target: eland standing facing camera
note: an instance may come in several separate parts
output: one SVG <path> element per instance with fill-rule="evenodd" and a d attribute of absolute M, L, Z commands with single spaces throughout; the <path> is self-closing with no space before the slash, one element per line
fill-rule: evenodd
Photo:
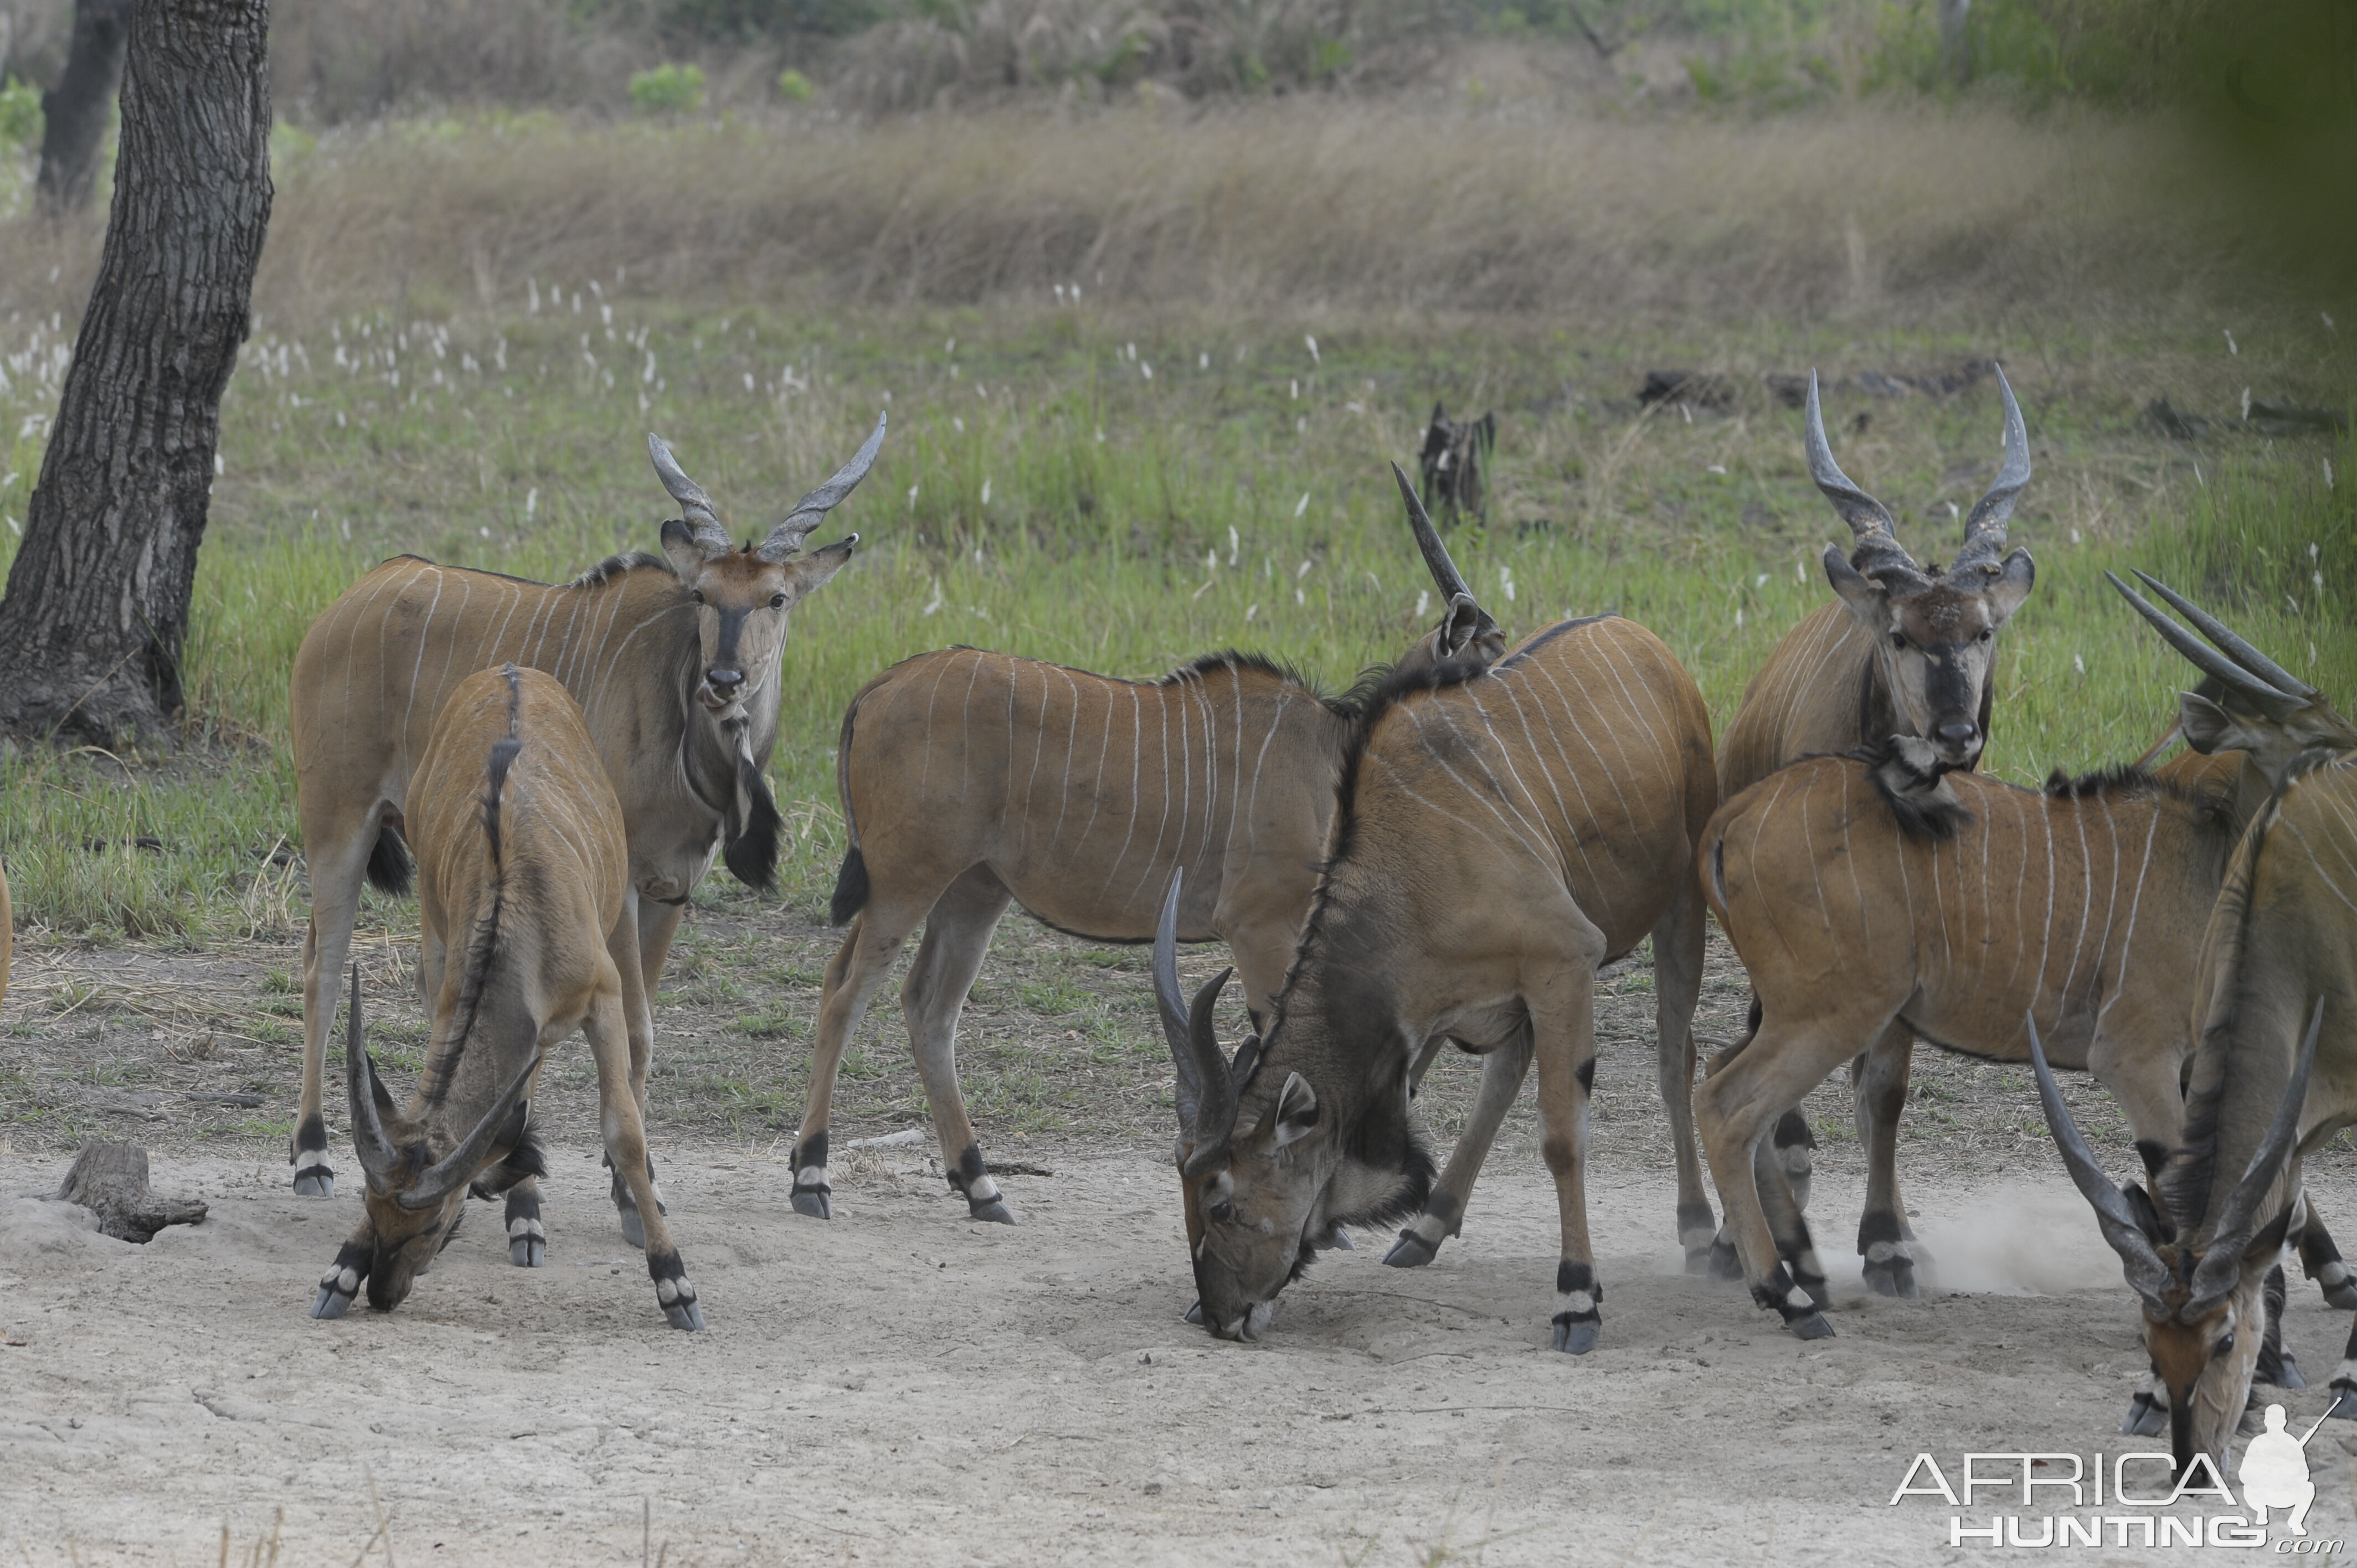
<path fill-rule="evenodd" d="M 656 985 L 686 901 L 718 850 L 734 875 L 756 887 L 772 881 L 780 819 L 763 777 L 777 735 L 782 656 L 791 611 L 850 560 L 857 534 L 802 555 L 804 540 L 871 468 L 886 432 L 881 417 L 858 454 L 759 542 L 735 547 L 710 497 L 684 475 L 663 441 L 648 437 L 656 473 L 683 512 L 662 527 L 662 554 L 616 555 L 557 586 L 400 556 L 372 570 L 318 617 L 297 651 L 289 697 L 299 817 L 312 896 L 304 951 L 304 1085 L 291 1156 L 297 1193 L 328 1197 L 334 1188 L 321 1111 L 324 1052 L 364 878 L 388 892 L 406 892 L 411 874 L 404 841 L 407 791 L 439 709 L 457 682 L 502 661 L 542 671 L 562 682 L 576 703 L 619 799 L 630 849 L 624 901 L 646 989 Z"/>

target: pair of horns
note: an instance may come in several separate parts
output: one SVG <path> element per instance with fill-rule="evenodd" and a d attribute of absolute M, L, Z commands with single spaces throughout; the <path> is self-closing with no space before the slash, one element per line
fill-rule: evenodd
<path fill-rule="evenodd" d="M 1414 486 L 1396 461 L 1390 466 L 1406 509 L 1411 531 L 1442 598 L 1444 621 L 1442 657 L 1453 657 L 1486 636 L 1497 636 L 1500 631 L 1454 564 Z"/>
<path fill-rule="evenodd" d="M 2175 1276 L 2123 1191 L 2104 1172 L 2064 1104 L 2043 1050 L 2034 1018 L 2027 1018 L 2031 1061 L 2046 1121 L 2073 1182 L 2095 1211 L 2104 1237 L 2122 1260 L 2126 1280 L 2155 1318 L 2193 1322 L 2215 1309 L 2238 1283 L 2244 1254 L 2258 1227 L 2259 1208 L 2281 1174 L 2298 1141 L 2298 1124 L 2320 1030 L 2325 998 L 2319 996 L 2283 1099 L 2259 1147 L 2227 1199 L 2190 1280 L 2190 1294 L 2180 1306 L 2171 1308 L 2165 1293 Z M 2186 1216 L 2179 1225 L 2197 1223 L 2201 1216 Z"/>
<path fill-rule="evenodd" d="M 760 558 L 776 563 L 796 553 L 827 512 L 845 499 L 871 469 L 887 430 L 887 415 L 880 413 L 877 425 L 854 457 L 821 486 L 806 494 L 753 552 Z M 685 475 L 666 442 L 651 432 L 647 438 L 651 460 L 669 495 L 681 506 L 683 518 L 697 545 L 709 556 L 726 553 L 732 548 L 727 530 L 707 493 Z"/>
<path fill-rule="evenodd" d="M 1931 580 L 1896 539 L 1894 523 L 1889 510 L 1848 478 L 1834 461 L 1824 428 L 1817 373 L 1811 370 L 1804 420 L 1804 447 L 1812 478 L 1855 534 L 1857 547 L 1852 563 L 1862 575 L 1894 580 L 1914 589 L 1931 586 Z M 2031 477 L 2031 465 L 2023 416 L 2001 367 L 1995 366 L 2005 413 L 2004 460 L 1996 479 L 1966 517 L 1964 542 L 1949 572 L 1951 577 L 1970 571 L 1996 571 L 2007 543 L 2008 523 L 2018 497 Z"/>
<path fill-rule="evenodd" d="M 2136 570 L 2136 576 L 2195 625 L 2215 648 L 2204 644 L 2108 570 L 2104 576 L 2183 657 L 2223 687 L 2248 701 L 2264 715 L 2280 722 L 2314 699 L 2318 689 L 2294 677 L 2213 618 L 2148 574 Z"/>
<path fill-rule="evenodd" d="M 1153 978 L 1160 1022 L 1175 1062 L 1175 1095 L 1181 1133 L 1193 1144 L 1187 1174 L 1197 1175 L 1223 1151 L 1235 1125 L 1241 1088 L 1256 1063 L 1260 1038 L 1249 1035 L 1231 1060 L 1221 1051 L 1212 1013 L 1233 970 L 1226 968 L 1199 989 L 1190 1006 L 1181 1003 L 1176 955 L 1176 929 L 1183 884 L 1183 870 L 1175 873 L 1159 917 L 1152 953 Z"/>
<path fill-rule="evenodd" d="M 535 1054 L 457 1149 L 425 1171 L 411 1187 L 395 1192 L 393 1184 L 404 1158 L 384 1130 L 382 1116 L 393 1104 L 364 1047 L 360 975 L 356 960 L 350 974 L 350 1002 L 347 1047 L 348 1090 L 353 1140 L 371 1189 L 379 1194 L 393 1192 L 400 1208 L 414 1211 L 434 1208 L 477 1176 L 496 1148 L 513 1143 L 516 1133 L 510 1130 L 542 1058 Z"/>

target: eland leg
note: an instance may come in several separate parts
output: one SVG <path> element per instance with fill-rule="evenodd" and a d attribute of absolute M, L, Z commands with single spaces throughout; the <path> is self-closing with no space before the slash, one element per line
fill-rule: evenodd
<path fill-rule="evenodd" d="M 1422 1212 L 1406 1225 L 1383 1261 L 1388 1267 L 1420 1267 L 1431 1262 L 1443 1240 L 1460 1233 L 1462 1216 L 1472 1187 L 1502 1123 L 1519 1094 L 1532 1059 L 1533 1048 L 1527 1035 L 1510 1045 L 1498 1047 L 1483 1055 L 1481 1083 L 1464 1128 L 1445 1170 L 1428 1196 Z"/>
<path fill-rule="evenodd" d="M 2282 1319 L 2287 1295 L 2286 1275 L 2280 1263 L 2269 1270 L 2263 1285 L 2263 1301 L 2266 1318 L 2265 1335 L 2254 1371 L 2255 1381 L 2286 1389 L 2299 1390 L 2308 1386 L 2296 1360 L 2282 1341 Z"/>
<path fill-rule="evenodd" d="M 294 1189 L 298 1195 L 328 1197 L 334 1195 L 334 1174 L 327 1155 L 323 1079 L 327 1039 L 340 995 L 365 871 L 382 828 L 382 807 L 373 802 L 360 818 L 304 822 L 306 855 L 311 879 L 311 902 L 304 945 L 304 1042 L 299 1106 L 290 1154 Z"/>
<path fill-rule="evenodd" d="M 988 1173 L 965 1108 L 955 1070 L 955 1036 L 963 1005 L 986 955 L 992 933 L 1012 897 L 1008 888 L 987 865 L 977 865 L 962 875 L 942 893 L 926 918 L 924 935 L 903 989 L 903 1007 L 916 1065 L 931 1111 L 950 1187 L 966 1199 L 972 1219 L 1011 1225 L 1016 1220 Z"/>
<path fill-rule="evenodd" d="M 1914 1299 L 1921 1292 L 1914 1273 L 1918 1249 L 1897 1184 L 1896 1150 L 1899 1123 L 1904 1108 L 1911 1069 L 1912 1033 L 1896 1022 L 1852 1063 L 1856 1122 L 1867 1157 L 1867 1190 L 1857 1237 L 1866 1282 L 1878 1294 Z"/>
<path fill-rule="evenodd" d="M 1696 1101 L 1700 1132 L 1726 1212 L 1726 1222 L 1756 1303 L 1780 1314 L 1788 1327 L 1804 1340 L 1832 1336 L 1815 1294 L 1823 1281 L 1805 1290 L 1786 1267 L 1785 1253 L 1811 1261 L 1805 1228 L 1788 1189 L 1779 1190 L 1781 1167 L 1764 1178 L 1759 1164 L 1773 1122 L 1855 1052 L 1854 1041 L 1877 1036 L 1892 1015 L 1860 1020 L 1853 1011 L 1847 1019 L 1838 1015 L 1790 1025 L 1769 1015 L 1740 1051 L 1721 1058 L 1705 1080 Z M 1766 1205 L 1770 1200 L 1780 1211 L 1772 1227 Z M 1770 1196 L 1763 1197 L 1763 1178 Z"/>
<path fill-rule="evenodd" d="M 642 898 L 634 887 L 629 891 L 626 912 L 630 924 L 636 927 L 640 991 L 649 998 L 659 989 L 662 972 L 684 912 L 685 899 L 675 902 Z"/>
<path fill-rule="evenodd" d="M 2298 1225 L 2298 1250 L 2305 1276 L 2318 1283 L 2328 1305 L 2343 1310 L 2357 1308 L 2357 1283 L 2311 1201 L 2303 1193 L 2300 1221 Z"/>
<path fill-rule="evenodd" d="M 864 1015 L 906 940 L 933 901 L 898 896 L 881 899 L 871 896 L 826 969 L 815 1033 L 805 1112 L 790 1160 L 794 1174 L 791 1201 L 797 1213 L 823 1219 L 831 1218 L 831 1187 L 827 1176 L 832 1092 L 841 1059 Z"/>
<path fill-rule="evenodd" d="M 1697 1057 L 1691 1025 L 1699 998 L 1705 942 L 1704 913 L 1698 887 L 1689 876 L 1652 932 L 1657 1029 L 1657 1071 L 1660 1091 L 1673 1135 L 1678 1183 L 1677 1230 L 1689 1273 L 1706 1269 L 1716 1228 L 1695 1131 L 1692 1101 Z"/>
<path fill-rule="evenodd" d="M 1524 1034 L 1538 1071 L 1538 1099 L 1544 1130 L 1542 1152 L 1556 1189 L 1562 1240 L 1554 1296 L 1552 1347 L 1559 1351 L 1581 1355 L 1593 1348 L 1600 1334 L 1601 1285 L 1595 1270 L 1585 1201 L 1585 1164 L 1589 1131 L 1589 1101 L 1595 1067 L 1594 1005 L 1596 973 L 1607 950 L 1603 935 L 1576 905 L 1567 905 L 1549 928 L 1564 940 L 1567 951 L 1534 957 L 1546 971 L 1526 973 L 1521 988 L 1532 1019 Z"/>
<path fill-rule="evenodd" d="M 695 1291 L 668 1229 L 664 1208 L 652 1179 L 652 1167 L 638 1103 L 630 1081 L 630 1047 L 619 976 L 614 974 L 605 981 L 583 1027 L 597 1070 L 601 1129 L 608 1159 L 632 1199 L 631 1210 L 643 1226 L 641 1245 L 660 1305 L 672 1327 L 690 1331 L 703 1330 L 706 1324 Z"/>
<path fill-rule="evenodd" d="M 2357 1326 L 2353 1326 L 2344 1347 L 2343 1356 L 2330 1381 L 2329 1389 L 2334 1398 L 2329 1412 L 2334 1420 L 2357 1421 Z"/>

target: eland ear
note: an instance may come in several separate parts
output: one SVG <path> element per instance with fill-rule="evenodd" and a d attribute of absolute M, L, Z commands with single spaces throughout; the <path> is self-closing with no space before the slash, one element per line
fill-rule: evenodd
<path fill-rule="evenodd" d="M 859 534 L 853 533 L 799 560 L 784 563 L 792 584 L 796 601 L 817 591 L 832 579 L 852 557 L 859 542 Z"/>
<path fill-rule="evenodd" d="M 1306 1135 L 1318 1122 L 1319 1107 L 1315 1091 L 1298 1072 L 1290 1073 L 1279 1094 L 1274 1115 L 1273 1148 L 1282 1148 Z"/>
<path fill-rule="evenodd" d="M 2256 751 L 2263 743 L 2264 736 L 2243 724 L 2225 708 L 2197 692 L 2185 692 L 2179 694 L 2180 727 L 2190 748 L 2207 756 L 2235 750 Z"/>
<path fill-rule="evenodd" d="M 1823 555 L 1823 566 L 1828 582 L 1861 625 L 1878 638 L 1886 628 L 1889 590 L 1857 571 L 1837 547 L 1828 543 Z"/>
<path fill-rule="evenodd" d="M 2006 556 L 1998 572 L 1986 590 L 1994 609 L 1996 624 L 2002 625 L 2025 601 L 2034 585 L 2035 572 L 2034 562 L 2027 549 L 2016 548 Z"/>
<path fill-rule="evenodd" d="M 673 518 L 662 524 L 661 542 L 664 557 L 683 584 L 692 585 L 700 574 L 708 557 L 705 550 L 687 522 Z"/>

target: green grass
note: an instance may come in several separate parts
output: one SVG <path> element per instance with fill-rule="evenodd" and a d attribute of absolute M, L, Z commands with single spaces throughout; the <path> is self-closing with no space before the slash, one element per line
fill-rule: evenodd
<path fill-rule="evenodd" d="M 2213 416 L 2231 413 L 2238 386 L 2312 403 L 2345 396 L 2346 361 L 2330 337 L 2252 319 L 2232 360 L 2210 342 L 2126 335 L 1612 328 L 1584 336 L 1513 321 L 1218 323 L 1060 313 L 800 316 L 614 306 L 568 283 L 539 314 L 438 323 L 381 313 L 295 338 L 258 331 L 225 405 L 222 457 L 187 656 L 194 743 L 166 762 L 29 748 L 0 758 L 0 844 L 25 921 L 61 930 L 217 937 L 289 934 L 301 920 L 285 682 L 304 627 L 374 559 L 401 551 L 547 579 L 623 548 L 651 548 L 668 506 L 642 455 L 652 428 L 749 534 L 846 456 L 881 407 L 893 427 L 877 471 L 834 521 L 864 536 L 860 558 L 795 616 L 773 779 L 791 827 L 780 895 L 804 914 L 821 909 L 843 844 L 831 757 L 841 711 L 859 684 L 899 658 L 963 641 L 1137 677 L 1225 645 L 1265 650 L 1337 689 L 1425 630 L 1432 611 L 1384 462 L 1410 459 L 1431 400 L 1501 417 L 1491 518 L 1450 538 L 1467 578 L 1516 636 L 1566 614 L 1616 608 L 1657 630 L 1694 671 L 1722 726 L 1776 637 L 1828 596 L 1814 557 L 1840 527 L 1802 469 L 1797 418 L 1760 389 L 1761 370 L 1905 371 L 2002 351 L 2024 398 L 2039 468 L 2012 532 L 2040 560 L 2039 587 L 2004 637 L 1992 768 L 2018 780 L 2132 757 L 2165 725 L 2185 670 L 2102 585 L 2101 569 L 2140 565 L 2222 607 L 2243 631 L 2343 701 L 2357 696 L 2357 543 L 2349 440 L 2266 441 L 2228 429 L 2193 451 L 2160 441 L 2138 413 L 2153 390 Z M 1837 456 L 1893 509 L 1919 556 L 1945 556 L 1996 455 L 1999 411 L 1987 386 L 1951 399 L 1829 397 Z M 1638 414 L 1631 396 L 1648 367 L 1724 369 L 1742 390 L 1732 415 Z M 0 404 L 0 431 L 55 406 L 45 327 Z M 39 454 L 37 430 L 8 452 L 0 511 L 17 518 Z M 716 876 L 699 903 L 748 897 Z"/>

